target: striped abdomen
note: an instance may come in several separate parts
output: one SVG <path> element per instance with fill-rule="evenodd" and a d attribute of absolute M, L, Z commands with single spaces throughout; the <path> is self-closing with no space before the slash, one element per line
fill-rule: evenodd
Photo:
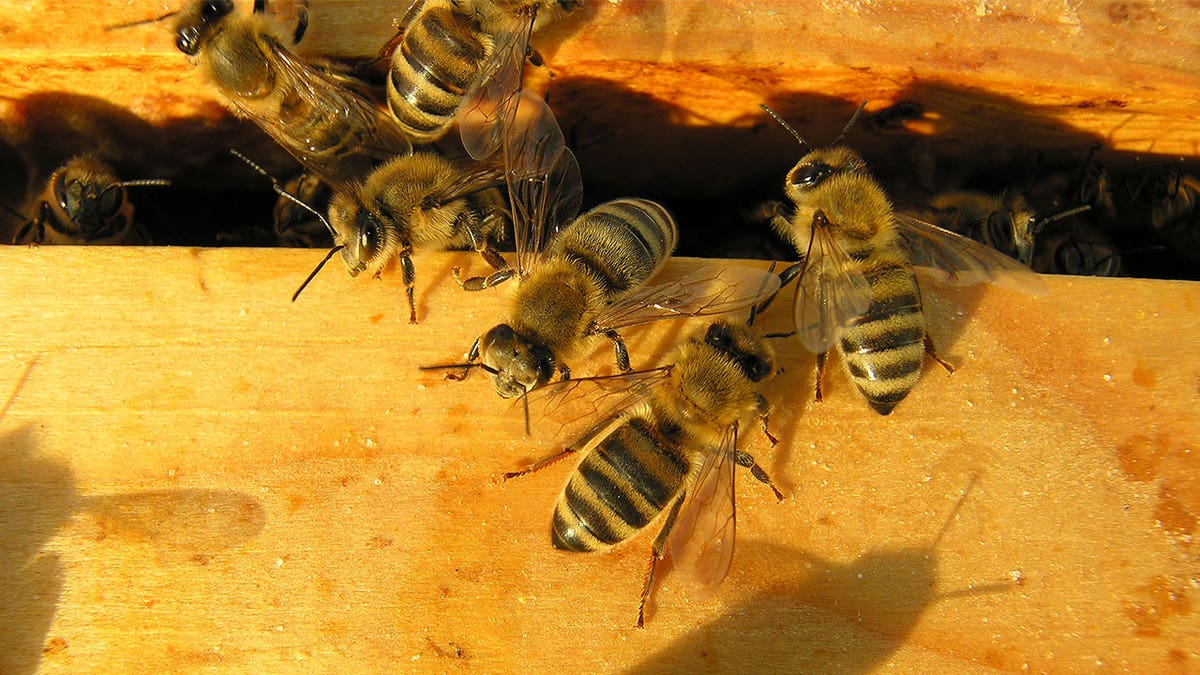
<path fill-rule="evenodd" d="M 407 28 L 405 35 L 393 54 L 387 84 L 388 105 L 397 122 L 418 142 L 430 142 L 442 136 L 453 120 L 465 94 L 480 76 L 480 68 L 489 57 L 493 47 L 491 38 L 482 33 L 479 24 L 472 18 L 453 10 L 447 2 L 427 2 Z"/>
<path fill-rule="evenodd" d="M 867 311 L 841 330 L 838 345 L 853 382 L 877 412 L 887 414 L 908 394 L 919 379 L 925 353 L 925 331 L 919 290 L 911 264 L 900 250 L 894 246 L 869 256 L 863 264 L 863 272 L 870 286 L 871 298 Z"/>
<path fill-rule="evenodd" d="M 688 471 L 688 464 L 674 436 L 644 414 L 631 416 L 604 437 L 584 458 L 570 478 L 556 505 L 552 523 L 551 541 L 557 549 L 583 552 L 601 550 L 632 537 L 652 520 L 678 495 Z"/>
<path fill-rule="evenodd" d="M 546 256 L 571 260 L 599 282 L 610 300 L 649 279 L 674 250 L 678 236 L 676 225 L 668 211 L 657 203 L 644 199 L 624 198 L 602 204 L 582 215 L 561 231 L 551 243 Z"/>

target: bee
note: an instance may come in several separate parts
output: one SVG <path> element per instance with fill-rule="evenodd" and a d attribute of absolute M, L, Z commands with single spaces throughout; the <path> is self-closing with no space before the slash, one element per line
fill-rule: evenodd
<path fill-rule="evenodd" d="M 312 211 L 326 209 L 331 195 L 331 186 L 311 172 L 300 172 L 282 185 L 283 189 L 289 196 L 279 195 L 273 211 L 273 225 L 275 240 L 278 245 L 288 247 L 313 248 L 328 247 L 331 243 L 331 235 L 323 222 L 314 215 Z M 301 207 L 300 202 L 312 208 Z"/>
<path fill-rule="evenodd" d="M 1158 180 L 1149 220 L 1151 227 L 1155 234 L 1178 253 L 1193 260 L 1200 260 L 1200 177 L 1180 172 L 1170 172 Z"/>
<path fill-rule="evenodd" d="M 719 320 L 678 348 L 671 365 L 623 375 L 561 382 L 531 392 L 532 397 L 547 392 L 555 399 L 568 402 L 581 397 L 598 401 L 606 398 L 612 411 L 561 452 L 503 476 L 508 479 L 530 473 L 576 452 L 585 452 L 556 502 L 551 525 L 551 542 L 556 549 L 574 552 L 605 551 L 635 536 L 661 515 L 662 526 L 652 544 L 652 556 L 639 601 L 637 626 L 642 628 L 658 562 L 669 554 L 677 569 L 691 571 L 699 586 L 714 586 L 724 579 L 732 561 L 735 536 L 734 465 L 745 467 L 781 501 L 784 497 L 750 454 L 738 448 L 739 431 L 756 418 L 773 446 L 777 441 L 767 429 L 769 405 L 757 388 L 774 376 L 777 368 L 772 350 L 748 325 Z"/>
<path fill-rule="evenodd" d="M 414 293 L 415 273 L 412 257 L 414 250 L 472 248 L 496 269 L 507 269 L 508 265 L 494 247 L 506 240 L 509 218 L 501 188 L 505 185 L 502 167 L 490 165 L 463 166 L 428 151 L 392 158 L 364 178 L 335 189 L 329 203 L 328 219 L 321 218 L 319 212 L 303 204 L 326 225 L 335 245 L 295 293 L 293 301 L 333 255 L 339 252 L 352 277 L 364 272 L 377 277 L 393 259 L 399 263 L 410 311 L 410 323 L 417 323 Z M 303 202 L 276 184 L 276 192 L 298 204 Z M 266 176 L 266 171 L 245 160 Z"/>
<path fill-rule="evenodd" d="M 525 110 L 503 129 L 502 144 L 516 246 L 516 265 L 487 276 L 459 280 L 464 289 L 475 291 L 495 286 L 515 276 L 519 279 L 506 321 L 493 327 L 474 342 L 463 363 L 428 368 L 462 368 L 461 374 L 451 374 L 450 379 L 464 379 L 476 365 L 492 375 L 499 396 L 510 399 L 549 381 L 556 371 L 564 380 L 571 376 L 566 361 L 580 353 L 592 337 L 603 335 L 613 342 L 618 369 L 631 370 L 628 352 L 618 329 L 658 319 L 715 314 L 754 304 L 777 288 L 778 277 L 750 267 L 708 266 L 676 282 L 651 286 L 645 285 L 674 250 L 678 236 L 675 220 L 663 206 L 642 198 L 626 198 L 609 201 L 574 219 L 581 201 L 580 169 L 548 107 L 537 97 L 522 95 L 517 104 Z"/>
<path fill-rule="evenodd" d="M 220 91 L 234 110 L 259 126 L 307 168 L 333 183 L 360 177 L 380 162 L 411 151 L 411 142 L 391 118 L 331 68 L 319 67 L 296 56 L 289 49 L 301 40 L 307 26 L 306 2 L 298 2 L 298 25 L 290 35 L 267 13 L 267 0 L 256 0 L 252 14 L 235 14 L 234 0 L 191 0 L 178 14 L 175 27 L 176 45 Z"/>
<path fill-rule="evenodd" d="M 51 175 L 44 191 L 35 201 L 34 213 L 16 235 L 12 243 L 61 244 L 133 244 L 150 242 L 148 235 L 133 219 L 133 207 L 124 188 L 135 186 L 170 185 L 169 181 L 155 179 L 120 181 L 107 163 L 96 156 L 84 154 L 69 159 Z"/>
<path fill-rule="evenodd" d="M 839 143 L 862 111 L 861 105 L 837 139 L 829 147 L 813 149 L 772 110 L 763 108 L 801 143 L 803 157 L 785 176 L 785 191 L 791 206 L 776 203 L 771 226 L 801 254 L 803 259 L 780 274 L 785 283 L 799 277 L 794 306 L 795 329 L 805 347 L 817 355 L 816 399 L 821 400 L 821 381 L 829 347 L 836 345 L 852 381 L 875 411 L 887 415 L 905 398 L 919 379 L 925 354 L 950 369 L 937 355 L 926 328 L 914 265 L 930 265 L 946 271 L 946 281 L 961 284 L 989 280 L 1032 293 L 1044 292 L 1042 282 L 1032 271 L 998 252 L 930 224 L 898 215 L 881 186 L 868 170 L 861 154 Z"/>
<path fill-rule="evenodd" d="M 932 224 L 982 243 L 1029 266 L 1034 254 L 1035 238 L 1045 225 L 1089 209 L 1091 205 L 1084 205 L 1042 218 L 1025 197 L 1017 191 L 1007 191 L 999 195 L 981 192 L 964 190 L 944 193 L 933 198 L 930 203 L 933 215 Z"/>
<path fill-rule="evenodd" d="M 399 23 L 398 33 L 379 53 L 390 61 L 386 84 L 388 107 L 402 129 L 416 142 L 427 143 L 441 138 L 460 113 L 471 113 L 473 121 L 460 129 L 466 148 L 474 159 L 487 159 L 500 145 L 499 126 L 506 123 L 522 86 L 523 70 L 532 33 L 580 6 L 580 0 L 415 0 Z"/>
<path fill-rule="evenodd" d="M 1088 220 L 1071 219 L 1048 228 L 1039 239 L 1031 267 L 1039 273 L 1060 274 L 1083 276 L 1116 276 L 1122 273 L 1122 259 L 1120 251 L 1114 241 L 1104 231 Z"/>

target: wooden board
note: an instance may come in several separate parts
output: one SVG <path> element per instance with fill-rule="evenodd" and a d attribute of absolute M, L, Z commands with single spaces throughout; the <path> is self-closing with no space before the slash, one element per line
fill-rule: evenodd
<path fill-rule="evenodd" d="M 726 0 L 588 0 L 576 14 L 535 41 L 555 73 L 548 97 L 579 155 L 592 189 L 610 193 L 710 195 L 714 188 L 733 190 L 778 175 L 796 154 L 780 135 L 759 133 L 768 122 L 757 105 L 770 103 L 817 144 L 833 138 L 860 100 L 871 115 L 899 101 L 915 101 L 928 113 L 924 121 L 910 126 L 874 128 L 868 119 L 851 140 L 879 170 L 911 173 L 911 154 L 928 153 L 954 168 L 1030 167 L 1038 156 L 1079 164 L 1093 144 L 1102 143 L 1115 153 L 1103 158 L 1108 166 L 1145 167 L 1200 157 L 1200 113 L 1193 104 L 1200 85 L 1200 19 L 1189 0 L 1148 3 L 929 2 Z M 169 21 L 119 30 L 97 28 L 157 17 L 178 5 L 0 1 L 0 136 L 27 164 L 34 184 L 66 157 L 98 142 L 107 154 L 141 175 L 220 183 L 227 172 L 225 149 L 236 146 L 262 157 L 271 148 L 253 131 L 232 123 L 218 96 L 174 47 Z M 311 0 L 310 32 L 300 46 L 303 53 L 372 57 L 388 38 L 407 3 L 388 1 Z"/>
<path fill-rule="evenodd" d="M 558 553 L 548 544 L 548 517 L 571 463 L 503 484 L 497 475 L 549 450 L 523 437 L 520 412 L 496 397 L 484 377 L 453 384 L 416 366 L 453 360 L 503 314 L 505 291 L 465 294 L 448 278 L 454 264 L 479 265 L 469 254 L 418 255 L 420 325 L 409 325 L 395 274 L 374 282 L 327 269 L 294 305 L 287 300 L 321 253 L 248 249 L 0 247 L 0 401 L 0 636 L 0 672 L 557 671 L 687 672 L 772 667 L 784 672 L 981 672 L 993 670 L 1195 672 L 1200 657 L 1199 574 L 1194 538 L 1200 506 L 1200 283 L 1047 277 L 1052 294 L 1038 299 L 991 288 L 926 290 L 934 340 L 957 369 L 951 376 L 932 364 L 911 396 L 885 419 L 870 412 L 839 370 L 830 370 L 824 403 L 812 403 L 813 361 L 793 340 L 776 342 L 785 371 L 766 387 L 778 447 L 751 433 L 743 442 L 789 494 L 782 504 L 744 475 L 738 485 L 739 545 L 730 576 L 711 598 L 692 598 L 671 574 L 657 588 L 647 628 L 632 627 L 650 544 L 647 536 L 614 553 L 586 556 Z M 697 324 L 663 324 L 627 335 L 636 366 L 659 363 Z M 606 345 L 574 367 L 578 375 L 612 368 Z M 785 302 L 763 319 L 766 331 L 788 326 Z M 699 263 L 684 258 L 670 263 L 671 276 Z"/>

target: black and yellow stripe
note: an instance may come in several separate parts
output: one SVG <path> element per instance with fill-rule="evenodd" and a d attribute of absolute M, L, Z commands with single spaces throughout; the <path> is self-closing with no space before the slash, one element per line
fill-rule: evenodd
<path fill-rule="evenodd" d="M 387 85 L 387 98 L 390 111 L 398 123 L 418 142 L 429 142 L 441 137 L 452 122 L 465 94 L 479 78 L 481 67 L 491 54 L 493 47 L 492 39 L 482 32 L 478 23 L 474 18 L 453 10 L 448 4 L 429 3 L 408 27 L 403 39 L 393 55 Z"/>
<path fill-rule="evenodd" d="M 670 213 L 661 205 L 645 199 L 625 198 L 605 203 L 580 216 L 556 236 L 547 252 L 548 256 L 568 259 L 581 266 L 598 282 L 610 299 L 642 283 L 654 274 L 674 249 L 678 238 L 677 227 Z"/>
<path fill-rule="evenodd" d="M 582 552 L 601 550 L 633 536 L 659 514 L 678 494 L 690 467 L 683 450 L 676 442 L 678 435 L 669 433 L 644 413 L 633 415 L 604 438 L 585 457 L 571 477 L 556 506 L 552 523 L 551 541 L 557 549 Z"/>
<path fill-rule="evenodd" d="M 912 267 L 900 250 L 881 251 L 870 258 L 871 263 L 863 271 L 871 290 L 871 299 L 867 311 L 842 329 L 838 345 L 852 380 L 872 408 L 882 414 L 888 414 L 911 390 L 919 379 L 925 352 L 925 329 L 919 290 Z"/>

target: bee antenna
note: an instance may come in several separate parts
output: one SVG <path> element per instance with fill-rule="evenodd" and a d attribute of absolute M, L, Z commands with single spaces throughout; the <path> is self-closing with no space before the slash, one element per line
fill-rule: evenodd
<path fill-rule="evenodd" d="M 1085 204 L 1053 215 L 1045 219 L 1038 222 L 1034 230 L 1035 234 L 1051 223 L 1077 214 L 1089 211 L 1092 206 Z"/>
<path fill-rule="evenodd" d="M 854 113 L 837 138 L 833 142 L 831 145 L 836 145 L 842 141 L 848 132 L 856 122 L 861 115 L 867 104 L 867 101 L 862 101 L 859 105 Z"/>
<path fill-rule="evenodd" d="M 171 11 L 156 18 L 137 20 L 125 23 L 107 26 L 103 27 L 105 31 L 121 30 L 136 27 L 147 24 L 157 23 L 180 14 L 178 11 Z"/>
<path fill-rule="evenodd" d="M 464 363 L 441 364 L 426 366 L 418 366 L 419 370 L 425 371 L 468 368 L 479 368 L 490 374 L 495 375 L 500 372 L 496 369 L 480 362 L 468 362 Z"/>
<path fill-rule="evenodd" d="M 797 131 L 786 122 L 781 116 L 768 106 L 760 103 L 760 107 L 770 116 L 788 131 L 800 144 L 803 152 L 807 153 L 811 148 L 809 144 L 799 135 Z"/>
<path fill-rule="evenodd" d="M 116 184 L 120 187 L 160 186 L 170 186 L 172 182 L 168 179 L 140 179 L 136 180 L 119 182 Z"/>
<path fill-rule="evenodd" d="M 0 209 L 11 215 L 21 222 L 26 222 L 26 216 L 19 212 L 17 210 L 6 204 L 0 204 Z"/>
<path fill-rule="evenodd" d="M 235 149 L 230 149 L 231 153 L 246 163 L 252 168 L 272 182 L 273 189 L 277 194 L 293 202 L 315 216 L 327 229 L 334 241 L 338 241 L 338 235 L 325 216 L 297 196 L 285 190 L 273 176 L 256 163 Z"/>
<path fill-rule="evenodd" d="M 340 244 L 333 246 L 330 250 L 318 265 L 314 269 L 292 296 L 291 301 L 294 303 L 300 294 L 315 277 L 330 259 L 337 253 L 345 247 Z"/>

